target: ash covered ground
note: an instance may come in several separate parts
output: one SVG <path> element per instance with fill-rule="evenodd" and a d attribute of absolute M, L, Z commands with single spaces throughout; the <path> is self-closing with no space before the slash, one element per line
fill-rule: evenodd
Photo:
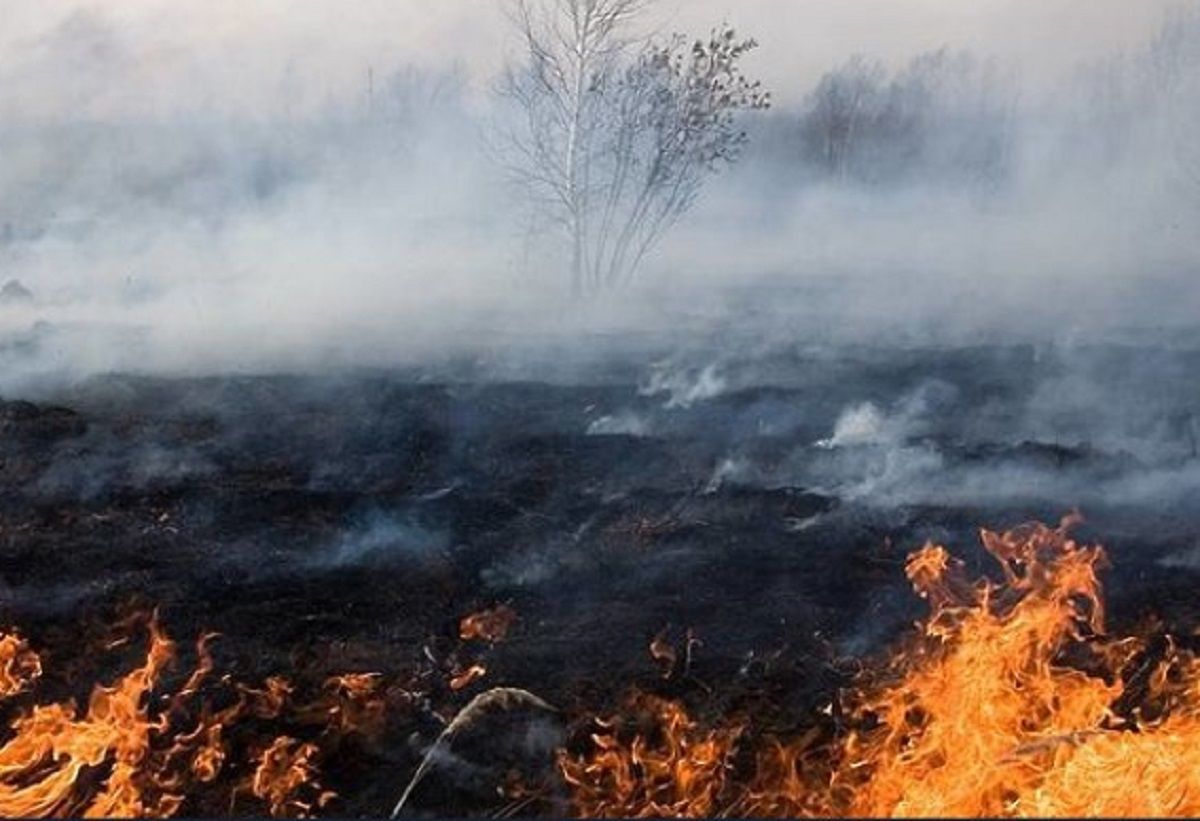
<path fill-rule="evenodd" d="M 77 655 L 83 623 L 105 619 L 133 598 L 158 608 L 166 628 L 179 640 L 216 630 L 221 668 L 248 680 L 283 673 L 302 682 L 345 671 L 381 672 L 409 694 L 390 713 L 384 742 L 340 756 L 328 767 L 344 813 L 377 815 L 388 812 L 446 717 L 488 686 L 524 687 L 562 711 L 540 735 L 520 720 L 501 719 L 473 749 L 470 738 L 414 792 L 410 810 L 443 814 L 498 811 L 495 786 L 504 776 L 496 739 L 513 736 L 522 768 L 548 767 L 574 716 L 604 714 L 633 686 L 690 700 L 703 715 L 745 710 L 782 733 L 818 714 L 863 658 L 886 651 L 923 611 L 904 578 L 904 557 L 930 539 L 947 544 L 978 574 L 995 571 L 978 546 L 978 527 L 1001 528 L 1034 519 L 1052 522 L 1077 507 L 1088 519 L 1079 533 L 1107 545 L 1114 567 L 1106 576 L 1112 620 L 1121 625 L 1154 614 L 1183 634 L 1196 626 L 1195 584 L 1200 573 L 1200 458 L 1199 349 L 1161 344 L 1017 345 L 924 348 L 776 345 L 733 357 L 719 341 L 687 346 L 636 346 L 556 369 L 523 351 L 518 370 L 483 358 L 404 370 L 197 378 L 106 375 L 5 397 L 0 409 L 0 585 L 5 617 L 62 664 Z M 502 604 L 519 616 L 505 641 L 469 647 L 458 638 L 460 618 Z M 476 662 L 487 674 L 456 692 L 449 681 Z M 647 649 L 656 638 L 679 651 L 670 670 Z M 520 812 L 554 811 L 545 795 Z"/>

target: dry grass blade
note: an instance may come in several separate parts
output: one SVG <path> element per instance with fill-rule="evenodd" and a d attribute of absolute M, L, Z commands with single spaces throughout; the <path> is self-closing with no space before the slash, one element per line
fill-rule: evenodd
<path fill-rule="evenodd" d="M 497 712 L 503 712 L 523 708 L 533 708 L 554 712 L 555 708 L 528 691 L 515 688 L 494 688 L 478 696 L 468 703 L 442 731 L 426 753 L 392 812 L 391 818 L 399 817 L 413 792 L 428 772 L 436 756 L 460 731 L 468 729 L 485 716 Z"/>

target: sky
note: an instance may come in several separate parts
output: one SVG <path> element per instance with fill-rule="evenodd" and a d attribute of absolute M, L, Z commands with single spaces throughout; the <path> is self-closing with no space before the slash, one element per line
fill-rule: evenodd
<path fill-rule="evenodd" d="M 379 77 L 407 63 L 436 68 L 460 63 L 482 90 L 513 47 L 503 16 L 503 0 L 95 0 L 0 0 L 0 104 L 8 101 L 7 111 L 55 116 L 63 106 L 87 105 L 109 114 L 214 106 L 250 109 L 269 105 L 284 91 L 301 94 L 314 104 L 365 86 L 369 68 Z M 762 43 L 751 66 L 781 100 L 800 97 L 827 68 L 860 51 L 894 62 L 947 44 L 997 58 L 1024 74 L 1052 81 L 1083 61 L 1144 42 L 1177 0 L 657 0 L 655 26 L 700 34 L 724 20 Z"/>

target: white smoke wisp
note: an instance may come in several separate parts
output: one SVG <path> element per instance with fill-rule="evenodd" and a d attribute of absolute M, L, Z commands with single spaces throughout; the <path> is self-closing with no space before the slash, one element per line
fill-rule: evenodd
<path fill-rule="evenodd" d="M 879 443 L 888 424 L 888 420 L 880 409 L 872 403 L 868 402 L 846 409 L 838 419 L 832 436 L 817 443 L 818 447 L 829 449 L 858 445 Z"/>
<path fill-rule="evenodd" d="M 652 397 L 665 394 L 667 398 L 664 407 L 669 410 L 690 408 L 694 404 L 715 398 L 723 394 L 727 388 L 726 379 L 720 375 L 717 365 L 711 364 L 699 369 L 680 367 L 670 363 L 662 363 L 654 368 L 639 390 L 641 396 Z"/>

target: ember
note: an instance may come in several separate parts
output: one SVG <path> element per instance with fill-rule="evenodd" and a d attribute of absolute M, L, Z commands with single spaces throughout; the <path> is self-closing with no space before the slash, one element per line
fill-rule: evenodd
<path fill-rule="evenodd" d="M 653 638 L 648 648 L 651 657 L 663 667 L 663 678 L 669 678 L 673 672 L 677 661 L 677 653 L 674 647 L 667 639 L 667 631 L 663 630 Z"/>
<path fill-rule="evenodd" d="M 453 675 L 449 682 L 450 688 L 454 691 L 464 690 L 487 675 L 487 668 L 482 664 L 474 664 Z"/>
<path fill-rule="evenodd" d="M 471 641 L 478 640 L 493 644 L 503 641 L 517 621 L 517 614 L 513 609 L 505 605 L 500 605 L 494 608 L 482 611 L 463 618 L 460 624 L 460 638 L 464 641 Z"/>

